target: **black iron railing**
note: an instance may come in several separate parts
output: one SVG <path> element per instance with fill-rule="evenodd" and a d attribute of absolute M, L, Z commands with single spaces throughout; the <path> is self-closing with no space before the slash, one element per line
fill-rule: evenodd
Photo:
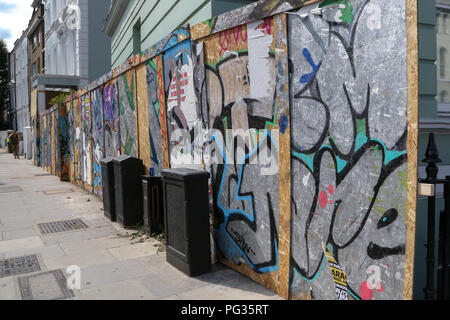
<path fill-rule="evenodd" d="M 426 300 L 449 300 L 449 284 L 450 271 L 449 267 L 450 259 L 450 175 L 443 179 L 437 179 L 439 169 L 436 164 L 442 162 L 436 145 L 433 132 L 429 137 L 428 146 L 426 151 L 425 158 L 422 162 L 427 163 L 426 171 L 427 175 L 427 179 L 419 179 L 421 194 L 428 196 L 428 213 L 427 250 L 427 277 L 426 286 L 424 290 Z M 435 239 L 436 233 L 435 229 L 436 215 L 436 187 L 439 185 L 444 185 L 445 210 L 441 212 L 440 218 L 440 222 L 438 256 L 438 280 L 436 288 L 435 281 L 436 260 L 435 257 Z"/>

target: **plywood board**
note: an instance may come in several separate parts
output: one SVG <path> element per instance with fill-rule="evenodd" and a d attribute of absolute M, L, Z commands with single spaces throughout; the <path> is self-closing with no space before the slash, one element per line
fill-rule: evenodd
<path fill-rule="evenodd" d="M 292 212 L 291 235 L 291 299 L 298 299 L 311 295 L 313 299 L 338 300 L 386 300 L 404 299 L 410 295 L 404 288 L 411 289 L 412 268 L 414 240 L 410 236 L 414 229 L 413 212 L 416 196 L 417 176 L 413 176 L 412 171 L 417 170 L 416 156 L 411 158 L 409 153 L 416 152 L 417 135 L 409 133 L 418 126 L 415 118 L 417 86 L 412 85 L 417 63 L 416 50 L 410 50 L 407 43 L 418 36 L 408 36 L 406 0 L 393 2 L 381 0 L 362 1 L 350 0 L 341 2 L 339 6 L 331 1 L 323 2 L 304 7 L 288 15 L 289 45 L 289 57 L 291 64 L 291 98 Z"/>
<path fill-rule="evenodd" d="M 80 186 L 84 185 L 83 184 L 83 178 L 82 161 L 81 157 L 82 157 L 82 138 L 81 115 L 81 103 L 80 98 L 75 98 L 73 101 L 74 130 L 74 173 L 75 183 Z"/>
<path fill-rule="evenodd" d="M 115 157 L 121 154 L 120 138 L 119 131 L 119 116 L 118 109 L 117 90 L 117 86 L 115 81 L 111 81 L 106 84 L 103 88 L 103 104 L 104 138 L 105 158 Z"/>
<path fill-rule="evenodd" d="M 321 0 L 276 0 L 272 1 L 256 1 L 246 6 L 230 11 L 224 13 L 218 16 L 192 26 L 190 27 L 191 38 L 195 40 L 206 37 L 213 34 L 233 28 L 239 25 L 252 23 L 261 19 L 269 17 L 310 4 L 320 1 Z"/>
<path fill-rule="evenodd" d="M 419 79 L 418 60 L 419 56 L 418 51 L 418 4 L 417 0 L 406 0 L 406 7 L 407 33 L 407 63 L 408 85 L 408 111 L 408 140 L 407 138 L 408 160 L 407 209 L 407 240 L 405 256 L 406 258 L 404 277 L 404 293 L 403 298 L 406 300 L 413 300 L 413 294 L 414 258 L 415 245 L 416 223 L 417 200 L 418 164 L 419 102 Z"/>
<path fill-rule="evenodd" d="M 169 169 L 170 167 L 169 144 L 167 116 L 166 99 L 166 95 L 164 85 L 164 68 L 163 59 L 162 55 L 157 55 L 154 60 L 156 66 L 157 74 L 158 96 L 160 121 L 161 129 L 161 139 L 162 153 L 163 169 Z"/>
<path fill-rule="evenodd" d="M 76 179 L 75 172 L 75 142 L 74 121 L 73 104 L 73 100 L 72 100 L 66 103 L 67 120 L 68 130 L 68 143 L 67 147 L 69 152 L 70 158 L 68 170 L 71 183 L 75 183 Z"/>
<path fill-rule="evenodd" d="M 51 149 L 51 171 L 52 175 L 56 175 L 56 140 L 55 123 L 54 114 L 53 112 L 46 115 L 49 117 L 50 121 L 51 129 L 50 127 L 51 133 L 50 145 Z"/>
<path fill-rule="evenodd" d="M 135 70 L 133 69 L 117 77 L 118 98 L 119 114 L 119 127 L 121 147 L 121 154 L 137 157 L 138 148 L 137 143 L 136 95 Z"/>
<path fill-rule="evenodd" d="M 147 70 L 147 64 L 140 64 L 136 69 L 136 94 L 137 98 L 138 120 L 137 118 L 139 131 L 138 133 L 139 147 L 139 153 L 138 151 L 139 158 L 143 160 L 144 166 L 147 175 L 149 173 L 149 169 L 151 166 L 151 151 L 149 135 L 149 131 L 148 110 L 149 106 L 148 101 L 148 92 L 147 85 L 148 81 Z"/>
<path fill-rule="evenodd" d="M 70 109 L 70 103 L 64 103 L 59 107 L 59 138 L 60 160 L 60 171 L 59 176 L 60 174 L 61 181 L 65 181 L 70 182 L 70 168 L 71 158 L 69 144 L 70 139 L 69 136 L 68 108 L 68 104 Z"/>
<path fill-rule="evenodd" d="M 245 152 L 244 157 L 238 153 L 225 154 L 225 147 L 219 145 L 216 151 L 226 162 L 212 165 L 215 212 L 215 235 L 220 261 L 257 281 L 287 298 L 288 294 L 287 280 L 289 276 L 289 237 L 280 236 L 280 232 L 289 231 L 289 213 L 286 206 L 283 212 L 287 217 L 280 217 L 279 180 L 278 168 L 279 146 L 276 134 L 272 134 L 271 129 L 278 129 L 278 116 L 289 114 L 288 101 L 288 87 L 279 92 L 281 86 L 277 87 L 277 65 L 283 70 L 280 74 L 280 79 L 286 79 L 287 71 L 287 52 L 282 55 L 275 55 L 277 51 L 285 50 L 286 32 L 283 17 L 275 17 L 256 21 L 247 25 L 236 26 L 200 40 L 204 44 L 206 69 L 206 83 L 205 87 L 209 108 L 208 125 L 224 138 L 238 128 L 248 134 L 249 139 L 245 140 Z M 278 113 L 276 96 L 279 93 L 282 113 Z M 289 137 L 284 135 L 282 139 L 284 148 Z M 261 154 L 267 154 L 266 163 L 262 163 Z M 283 229 L 279 228 L 283 221 Z"/>
<path fill-rule="evenodd" d="M 103 197 L 103 181 L 102 176 L 101 161 L 104 157 L 104 135 L 103 128 L 104 130 L 103 109 L 103 97 L 102 93 L 103 91 L 102 87 L 99 87 L 90 92 L 91 96 L 92 116 L 92 149 L 93 158 L 92 162 L 93 166 L 93 192 L 98 196 Z"/>
<path fill-rule="evenodd" d="M 81 178 L 84 188 L 91 193 L 93 184 L 92 179 L 92 147 L 91 140 L 92 136 L 91 131 L 91 106 L 90 95 L 91 94 L 87 93 L 81 96 L 81 138 L 81 155 L 80 160 Z"/>

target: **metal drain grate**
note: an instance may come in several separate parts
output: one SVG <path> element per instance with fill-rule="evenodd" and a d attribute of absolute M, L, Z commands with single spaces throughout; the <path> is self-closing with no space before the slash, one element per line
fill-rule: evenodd
<path fill-rule="evenodd" d="M 17 186 L 7 186 L 1 187 L 0 185 L 0 194 L 20 192 L 23 192 L 23 189 L 21 187 Z"/>
<path fill-rule="evenodd" d="M 21 295 L 23 300 L 59 300 L 73 298 L 74 296 L 73 291 L 67 288 L 67 281 L 62 271 L 60 270 L 56 270 L 39 274 L 22 277 L 18 279 Z"/>
<path fill-rule="evenodd" d="M 0 278 L 23 274 L 36 272 L 41 270 L 38 259 L 36 255 L 31 255 L 27 256 L 19 257 L 2 260 L 0 260 Z"/>
<path fill-rule="evenodd" d="M 72 220 L 60 221 L 55 222 L 45 223 L 38 224 L 39 229 L 41 234 L 45 235 L 47 234 L 60 233 L 79 230 L 85 229 L 89 228 L 87 224 L 86 224 L 80 219 L 76 219 Z"/>
<path fill-rule="evenodd" d="M 49 173 L 46 173 L 42 174 L 36 174 L 33 176 L 38 177 L 42 177 L 51 176 L 51 174 Z"/>

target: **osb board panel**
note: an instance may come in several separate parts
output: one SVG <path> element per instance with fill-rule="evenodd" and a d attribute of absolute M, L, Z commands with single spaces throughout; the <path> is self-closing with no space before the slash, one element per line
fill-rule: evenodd
<path fill-rule="evenodd" d="M 82 177 L 83 184 L 86 190 L 90 191 L 92 187 L 92 153 L 91 114 L 91 105 L 90 94 L 84 94 L 81 98 L 81 147 L 80 168 L 82 171 L 81 177 Z"/>
<path fill-rule="evenodd" d="M 75 178 L 75 151 L 74 147 L 75 143 L 74 134 L 74 122 L 73 105 L 73 101 L 66 102 L 67 131 L 67 138 L 68 140 L 67 147 L 69 154 L 68 168 L 68 172 L 69 178 L 71 183 L 75 183 L 76 179 Z"/>
<path fill-rule="evenodd" d="M 52 141 L 51 128 L 52 130 L 51 123 L 51 118 L 50 116 L 47 112 L 44 117 L 45 129 L 45 154 L 46 160 L 45 164 L 46 164 L 45 168 L 47 172 L 51 173 L 52 163 Z"/>
<path fill-rule="evenodd" d="M 324 300 L 371 299 L 384 300 L 396 300 L 405 298 L 404 285 L 410 275 L 406 266 L 412 262 L 412 257 L 406 254 L 406 246 L 415 246 L 407 232 L 413 225 L 407 209 L 410 198 L 407 194 L 408 184 L 416 185 L 416 178 L 408 177 L 408 166 L 417 168 L 414 159 L 410 164 L 408 139 L 417 142 L 416 137 L 408 136 L 408 127 L 418 125 L 407 115 L 410 105 L 407 55 L 411 54 L 407 47 L 406 0 L 398 1 L 373 0 L 369 1 L 352 0 L 343 2 L 344 8 L 333 6 L 331 1 L 304 7 L 288 16 L 289 56 L 291 64 L 291 146 L 292 165 L 291 284 L 291 298 L 297 299 L 311 294 L 313 299 Z"/>
<path fill-rule="evenodd" d="M 147 64 L 142 64 L 136 68 L 136 79 L 137 85 L 136 89 L 137 99 L 138 121 L 138 126 L 139 130 L 138 134 L 139 146 L 139 158 L 143 160 L 146 172 L 147 175 L 151 166 L 151 152 L 149 134 L 148 107 L 149 108 L 148 100 L 147 77 Z"/>
<path fill-rule="evenodd" d="M 92 137 L 93 159 L 92 163 L 93 167 L 93 192 L 98 196 L 103 197 L 103 182 L 101 165 L 101 161 L 104 157 L 104 132 L 103 109 L 103 91 L 102 87 L 99 87 L 90 92 L 91 96 L 92 116 Z"/>
<path fill-rule="evenodd" d="M 59 131 L 60 165 L 60 173 L 61 181 L 70 181 L 70 166 L 71 158 L 69 144 L 70 139 L 69 136 L 69 123 L 67 107 L 67 103 L 65 103 L 60 106 L 59 111 Z"/>
<path fill-rule="evenodd" d="M 51 127 L 51 173 L 54 175 L 56 175 L 56 152 L 55 145 L 56 141 L 55 136 L 56 132 L 55 131 L 55 122 L 54 118 L 53 113 L 51 113 L 47 116 L 50 117 Z"/>
<path fill-rule="evenodd" d="M 118 97 L 119 107 L 119 120 L 121 148 L 121 153 L 128 156 L 137 157 L 138 146 L 137 135 L 138 131 L 137 127 L 136 100 L 136 80 L 135 69 L 128 71 L 117 78 Z"/>
<path fill-rule="evenodd" d="M 272 1 L 258 1 L 243 7 L 228 12 L 190 27 L 191 38 L 195 40 L 235 27 L 239 25 L 251 23 L 255 21 L 279 14 L 280 13 L 298 8 L 302 6 L 320 1 L 321 0 L 276 0 Z"/>
<path fill-rule="evenodd" d="M 407 29 L 407 43 L 408 87 L 408 138 L 407 142 L 408 154 L 408 176 L 407 199 L 407 235 L 406 258 L 404 288 L 404 299 L 408 300 L 412 300 L 413 296 L 414 252 L 415 248 L 415 242 L 417 202 L 418 160 L 418 143 L 419 105 L 419 90 L 418 51 L 418 13 L 417 0 L 406 0 Z"/>
<path fill-rule="evenodd" d="M 286 22 L 286 14 L 281 14 L 273 18 L 273 27 L 275 35 L 273 45 L 275 49 L 275 57 L 277 74 L 276 79 L 276 93 L 277 117 L 275 124 L 272 128 L 279 130 L 278 170 L 279 188 L 279 247 L 279 261 L 278 284 L 277 291 L 279 295 L 287 299 L 289 298 L 290 257 L 290 239 L 291 217 L 291 168 L 290 163 L 291 159 L 290 150 L 291 141 L 290 132 L 289 77 L 289 67 Z"/>
<path fill-rule="evenodd" d="M 193 153 L 192 147 L 186 148 L 181 152 L 178 141 L 180 140 L 178 133 L 183 132 L 187 135 L 193 133 L 197 123 L 200 121 L 197 112 L 197 100 L 195 95 L 194 82 L 194 70 L 190 40 L 186 40 L 165 51 L 163 55 L 164 71 L 164 84 L 166 96 L 166 101 L 170 164 L 172 168 L 188 165 L 188 160 Z"/>
<path fill-rule="evenodd" d="M 275 55 L 282 50 L 286 50 L 286 31 L 283 17 L 271 17 L 246 25 L 236 26 L 201 40 L 205 49 L 206 79 L 205 93 L 208 97 L 209 113 L 208 125 L 223 137 L 232 130 L 243 130 L 251 136 L 245 144 L 246 150 L 243 158 L 234 150 L 234 155 L 221 154 L 225 164 L 212 164 L 215 213 L 214 230 L 220 261 L 287 298 L 288 294 L 289 264 L 289 193 L 279 198 L 279 188 L 286 191 L 285 186 L 280 186 L 278 167 L 279 150 L 278 131 L 279 116 L 287 117 L 289 113 L 288 102 L 288 88 L 277 87 L 277 77 L 281 79 L 280 84 L 287 80 L 288 61 L 286 53 Z M 266 168 L 261 162 L 251 163 L 264 153 L 269 154 L 270 168 Z M 283 149 L 289 141 L 288 128 L 284 128 L 284 136 L 281 138 Z M 281 173 L 287 177 L 287 186 L 289 186 L 289 171 Z M 277 94 L 281 107 L 277 107 Z M 289 157 L 289 151 L 281 157 Z M 249 160 L 250 164 L 244 164 L 244 160 Z M 226 150 L 222 145 L 218 150 Z M 280 199 L 283 207 L 280 212 Z M 238 163 L 233 163 L 232 159 L 236 159 Z M 273 165 L 277 167 L 272 173 Z M 286 216 L 280 217 L 280 213 Z"/>
<path fill-rule="evenodd" d="M 32 117 L 38 117 L 38 105 L 37 107 L 38 99 L 38 92 L 37 90 L 33 90 L 31 91 L 30 100 L 30 113 Z"/>
<path fill-rule="evenodd" d="M 103 128 L 104 134 L 104 142 L 105 158 L 115 157 L 121 154 L 120 138 L 119 133 L 119 117 L 118 108 L 117 89 L 116 80 L 109 82 L 103 87 L 103 118 L 104 124 Z"/>
<path fill-rule="evenodd" d="M 59 119 L 59 113 L 60 115 L 59 107 L 57 107 L 57 108 L 53 113 L 53 118 L 54 136 L 55 156 L 55 176 L 56 176 L 60 177 L 61 175 L 60 150 L 60 140 Z"/>
<path fill-rule="evenodd" d="M 46 164 L 47 158 L 47 153 L 46 134 L 46 129 L 47 125 L 46 124 L 46 120 L 45 116 L 41 115 L 39 116 L 40 128 L 41 128 L 40 132 L 41 152 L 40 150 L 41 161 L 41 165 L 44 170 L 47 170 L 47 162 Z"/>
<path fill-rule="evenodd" d="M 38 166 L 40 165 L 40 143 L 41 139 L 40 128 L 40 118 L 37 116 L 31 116 L 31 123 L 33 132 L 32 133 L 32 137 L 34 141 L 32 147 L 33 145 L 33 165 Z"/>
<path fill-rule="evenodd" d="M 76 184 L 82 186 L 81 156 L 82 149 L 81 140 L 81 103 L 80 98 L 74 98 L 72 107 L 73 109 L 74 128 L 73 126 L 74 132 L 74 179 Z"/>
<path fill-rule="evenodd" d="M 167 118 L 166 97 L 164 85 L 164 72 L 163 59 L 162 55 L 159 55 L 154 58 L 157 72 L 158 98 L 159 105 L 160 107 L 159 112 L 160 116 L 161 134 L 162 155 L 163 161 L 163 169 L 170 169 L 169 142 L 167 123 Z"/>

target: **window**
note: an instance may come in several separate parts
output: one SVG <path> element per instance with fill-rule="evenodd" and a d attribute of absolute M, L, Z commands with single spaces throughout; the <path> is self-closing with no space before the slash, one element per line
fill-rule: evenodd
<path fill-rule="evenodd" d="M 37 73 L 41 73 L 41 61 L 40 56 L 37 60 Z"/>
<path fill-rule="evenodd" d="M 439 50 L 439 74 L 441 79 L 445 79 L 446 77 L 446 67 L 447 53 L 447 49 L 443 47 L 442 46 Z"/>
<path fill-rule="evenodd" d="M 133 55 L 136 55 L 141 53 L 141 27 L 140 20 L 134 25 L 133 30 Z"/>
<path fill-rule="evenodd" d="M 437 73 L 437 95 L 436 99 L 438 103 L 438 111 L 447 108 L 446 105 L 450 104 L 450 84 L 449 61 L 450 39 L 449 24 L 450 4 L 450 0 L 436 0 L 436 6 L 437 10 L 436 14 L 437 32 L 436 39 L 437 37 L 437 58 L 436 65 L 438 66 Z"/>
<path fill-rule="evenodd" d="M 35 75 L 37 70 L 36 69 L 37 67 L 35 62 L 32 66 L 32 76 L 34 76 Z"/>
<path fill-rule="evenodd" d="M 447 24 L 448 14 L 443 14 L 442 21 L 442 25 L 441 27 L 442 33 L 446 34 L 447 32 Z"/>
<path fill-rule="evenodd" d="M 444 90 L 440 92 L 440 101 L 438 102 L 442 103 L 445 103 L 447 101 L 448 93 L 448 92 Z"/>

